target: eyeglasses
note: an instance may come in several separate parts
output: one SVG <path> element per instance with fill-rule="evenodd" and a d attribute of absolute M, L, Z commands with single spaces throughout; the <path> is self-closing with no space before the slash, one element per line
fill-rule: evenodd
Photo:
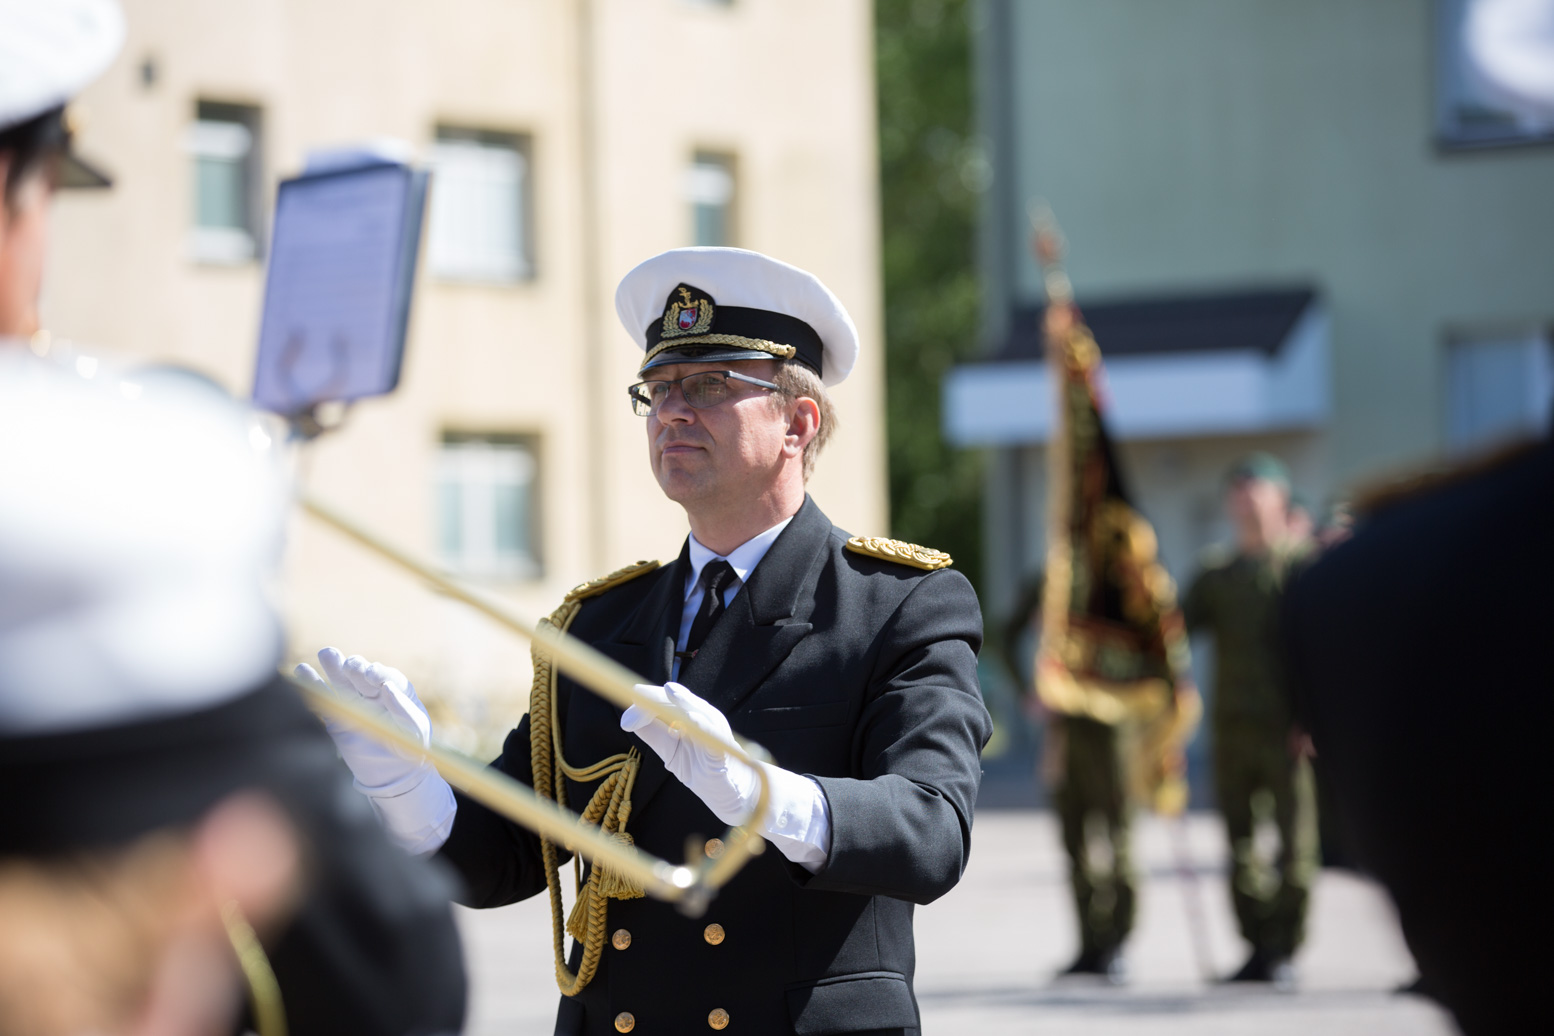
<path fill-rule="evenodd" d="M 778 385 L 731 371 L 703 371 L 671 381 L 660 380 L 639 382 L 628 387 L 628 391 L 635 414 L 641 418 L 655 415 L 667 399 L 673 386 L 679 384 L 686 403 L 693 408 L 706 409 L 718 406 L 729 398 L 728 379 L 736 380 L 771 390 L 781 391 Z"/>

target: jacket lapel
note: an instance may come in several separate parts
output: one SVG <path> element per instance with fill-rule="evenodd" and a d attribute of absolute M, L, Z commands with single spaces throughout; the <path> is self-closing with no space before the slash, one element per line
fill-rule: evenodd
<path fill-rule="evenodd" d="M 666 568 L 631 620 L 626 624 L 617 641 L 596 643 L 597 648 L 642 676 L 645 683 L 662 685 L 670 680 L 673 660 L 683 610 L 685 581 L 690 570 L 688 539 L 677 560 Z M 669 775 L 659 756 L 635 735 L 619 731 L 619 721 L 623 710 L 599 699 L 608 708 L 615 731 L 637 748 L 642 758 L 632 797 L 634 808 L 647 800 Z"/>
<path fill-rule="evenodd" d="M 678 681 L 731 717 L 740 704 L 812 629 L 807 618 L 832 525 L 809 497 L 766 554 L 706 638 L 695 657 L 683 664 Z M 633 790 L 633 812 L 639 812 L 657 792 L 668 774 L 655 752 L 643 745 L 644 760 Z M 680 607 L 675 608 L 671 637 L 677 636 Z M 683 592 L 685 569 L 676 584 Z"/>
<path fill-rule="evenodd" d="M 833 527 L 809 497 L 754 570 L 729 607 L 711 630 L 696 656 L 682 667 L 680 682 L 730 716 L 771 670 L 781 663 L 812 627 L 806 622 L 814 594 L 803 593 L 817 578 L 816 564 Z"/>
<path fill-rule="evenodd" d="M 665 636 L 671 637 L 679 616 L 685 567 L 678 561 L 645 578 L 656 580 L 634 612 L 624 620 L 614 640 L 594 640 L 591 646 L 633 672 L 642 682 L 661 683 L 668 679 L 672 640 L 668 650 L 664 650 Z M 564 727 L 567 759 L 575 765 L 589 765 L 606 756 L 619 752 L 634 744 L 643 747 L 637 738 L 620 730 L 621 709 L 609 700 L 586 691 L 572 682 Z M 659 762 L 650 751 L 644 757 L 643 766 Z"/>
<path fill-rule="evenodd" d="M 690 567 L 688 541 L 677 560 L 665 568 L 651 591 L 621 633 L 618 641 L 595 645 L 641 675 L 646 683 L 663 684 L 670 679 L 674 649 L 684 602 L 684 583 Z M 642 660 L 640 665 L 632 665 L 616 654 L 617 649 Z"/>

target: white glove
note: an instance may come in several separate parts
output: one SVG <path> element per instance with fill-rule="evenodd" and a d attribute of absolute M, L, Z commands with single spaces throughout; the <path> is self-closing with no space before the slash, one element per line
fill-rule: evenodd
<path fill-rule="evenodd" d="M 451 788 L 422 753 L 411 755 L 383 744 L 350 724 L 330 718 L 324 724 L 355 779 L 355 788 L 368 797 L 391 839 L 409 852 L 420 854 L 435 851 L 446 839 L 452 827 L 456 807 Z M 431 727 L 429 716 L 408 679 L 398 670 L 354 656 L 346 658 L 336 649 L 328 646 L 317 654 L 326 679 L 306 663 L 295 667 L 296 676 L 332 691 L 335 695 L 383 715 L 424 745 L 430 745 Z"/>
<path fill-rule="evenodd" d="M 757 802 L 760 784 L 752 767 L 731 755 L 701 746 L 634 705 L 624 711 L 620 723 L 622 730 L 635 733 L 663 760 L 668 770 L 701 800 L 725 824 L 743 823 Z M 830 817 L 824 793 L 814 780 L 770 764 L 760 764 L 770 786 L 766 813 L 753 821 L 754 827 L 789 859 L 816 873 L 824 862 L 830 848 Z M 681 708 L 691 722 L 733 749 L 737 743 L 727 719 L 718 709 L 676 682 L 661 686 L 640 684 L 634 689 L 662 704 Z"/>

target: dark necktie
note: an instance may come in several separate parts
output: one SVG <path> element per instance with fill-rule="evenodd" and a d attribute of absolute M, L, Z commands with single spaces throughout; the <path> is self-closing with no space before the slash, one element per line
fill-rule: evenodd
<path fill-rule="evenodd" d="M 736 577 L 732 566 L 725 560 L 715 560 L 707 563 L 701 576 L 705 587 L 705 595 L 691 626 L 683 657 L 689 658 L 694 656 L 725 608 L 723 591 Z"/>

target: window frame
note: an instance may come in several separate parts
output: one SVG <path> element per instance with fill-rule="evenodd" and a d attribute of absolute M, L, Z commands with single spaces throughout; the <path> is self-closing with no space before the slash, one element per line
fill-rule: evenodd
<path fill-rule="evenodd" d="M 1554 322 L 1523 321 L 1481 324 L 1450 329 L 1443 338 L 1440 381 L 1441 449 L 1449 457 L 1471 457 L 1521 440 L 1545 434 L 1554 423 Z M 1526 387 L 1519 418 L 1491 431 L 1463 436 L 1460 418 L 1463 401 L 1453 392 L 1457 387 L 1458 358 L 1477 346 L 1513 350 L 1518 347 L 1525 349 L 1526 363 L 1515 380 Z"/>
<path fill-rule="evenodd" d="M 512 286 L 533 283 L 539 279 L 539 267 L 536 226 L 537 221 L 535 156 L 536 152 L 535 134 L 527 130 L 479 126 L 460 121 L 441 120 L 434 124 L 430 148 L 432 176 L 431 195 L 428 200 L 426 269 L 429 276 L 438 283 L 463 285 Z M 520 157 L 522 170 L 517 195 L 519 226 L 517 241 L 519 251 L 518 272 L 513 275 L 462 272 L 439 267 L 434 242 L 438 184 L 436 149 L 445 141 L 462 141 L 488 147 L 495 146 L 509 147 Z"/>
<path fill-rule="evenodd" d="M 266 202 L 265 192 L 266 176 L 264 137 L 265 119 L 263 105 L 246 101 L 197 97 L 182 141 L 189 178 L 187 230 L 185 236 L 185 251 L 196 264 L 214 266 L 245 266 L 263 261 L 265 256 Z M 202 158 L 220 158 L 212 144 L 209 132 L 200 128 L 210 124 L 240 125 L 249 137 L 248 149 L 240 158 L 243 227 L 225 227 L 203 224 L 199 221 L 200 172 L 198 164 Z"/>
<path fill-rule="evenodd" d="M 697 147 L 692 150 L 689 161 L 684 170 L 681 187 L 682 199 L 686 205 L 689 222 L 689 239 L 694 246 L 708 245 L 727 247 L 739 247 L 740 239 L 741 180 L 738 154 L 731 148 Z M 697 199 L 695 181 L 702 169 L 717 167 L 728 179 L 728 197 L 723 206 L 724 240 L 717 242 L 703 242 L 699 234 L 700 210 L 705 203 Z"/>
<path fill-rule="evenodd" d="M 448 570 L 465 578 L 495 583 L 539 582 L 545 575 L 545 543 L 543 519 L 546 475 L 542 433 L 522 431 L 475 431 L 449 428 L 442 431 L 437 441 L 432 505 L 436 556 Z M 526 555 L 505 560 L 492 549 L 489 565 L 470 565 L 472 553 L 466 547 L 455 557 L 444 549 L 445 527 L 443 496 L 450 449 L 472 444 L 501 447 L 514 447 L 526 451 L 533 464 L 533 476 L 528 483 L 528 518 L 529 541 Z M 497 540 L 493 523 L 490 547 L 494 548 Z M 461 516 L 467 501 L 460 499 Z M 461 522 L 466 530 L 469 526 L 466 518 Z"/>

